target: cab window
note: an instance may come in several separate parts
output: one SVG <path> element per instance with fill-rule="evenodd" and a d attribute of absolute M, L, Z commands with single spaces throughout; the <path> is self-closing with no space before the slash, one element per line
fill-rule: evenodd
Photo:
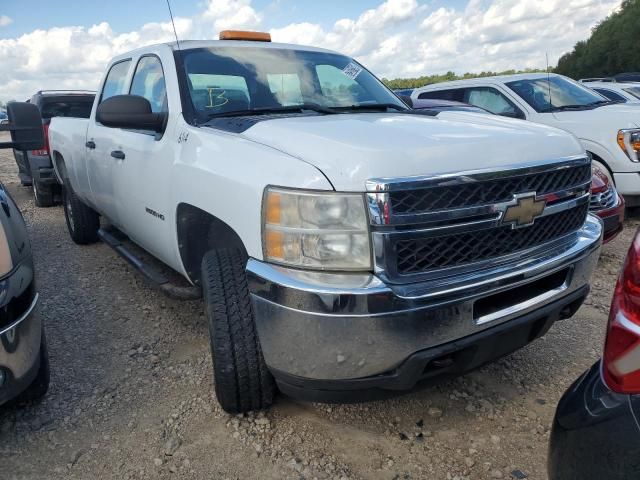
<path fill-rule="evenodd" d="M 595 88 L 593 89 L 602 95 L 603 95 L 607 98 L 613 101 L 622 103 L 626 103 L 627 101 L 623 96 L 611 90 L 599 88 Z"/>
<path fill-rule="evenodd" d="M 429 99 L 442 100 L 464 102 L 464 89 L 460 88 L 456 89 L 451 89 L 431 91 L 424 92 L 419 94 L 418 99 Z"/>
<path fill-rule="evenodd" d="M 155 56 L 145 56 L 140 58 L 137 67 L 131 83 L 130 94 L 141 96 L 147 99 L 151 103 L 152 112 L 157 113 L 168 112 L 166 87 L 163 69 L 159 58 Z"/>
<path fill-rule="evenodd" d="M 504 95 L 496 89 L 491 87 L 474 87 L 465 89 L 465 93 L 462 101 L 485 109 L 495 114 L 515 118 L 525 118 L 524 113 L 517 107 Z"/>
<path fill-rule="evenodd" d="M 126 93 L 126 83 L 127 74 L 132 60 L 125 60 L 112 65 L 107 75 L 101 95 L 101 102 L 113 96 Z"/>

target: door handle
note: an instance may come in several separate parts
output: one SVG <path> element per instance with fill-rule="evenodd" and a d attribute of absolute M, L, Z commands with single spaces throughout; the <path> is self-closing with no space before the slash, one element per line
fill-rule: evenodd
<path fill-rule="evenodd" d="M 94 141 L 87 141 L 85 144 L 86 147 L 90 149 L 95 149 L 96 147 L 96 145 Z"/>
<path fill-rule="evenodd" d="M 115 150 L 111 152 L 111 157 L 116 158 L 114 159 L 124 160 L 125 158 L 125 153 L 120 150 Z"/>

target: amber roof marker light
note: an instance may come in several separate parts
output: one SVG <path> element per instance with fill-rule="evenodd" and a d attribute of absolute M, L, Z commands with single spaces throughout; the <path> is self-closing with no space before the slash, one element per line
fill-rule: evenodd
<path fill-rule="evenodd" d="M 247 31 L 233 30 L 226 30 L 220 32 L 219 37 L 220 40 L 239 40 L 248 41 L 267 42 L 271 42 L 271 37 L 270 33 L 266 32 Z"/>

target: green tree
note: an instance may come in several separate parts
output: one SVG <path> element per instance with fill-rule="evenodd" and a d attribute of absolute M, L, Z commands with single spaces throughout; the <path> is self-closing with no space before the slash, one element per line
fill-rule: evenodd
<path fill-rule="evenodd" d="M 610 76 L 623 72 L 640 71 L 640 52 L 638 45 L 640 38 L 640 0 L 623 0 L 620 9 L 613 13 L 595 27 L 589 39 L 577 43 L 572 50 L 561 57 L 555 72 L 575 78 Z"/>
<path fill-rule="evenodd" d="M 429 84 L 462 79 L 466 79 L 499 75 L 508 75 L 518 73 L 530 73 L 544 71 L 537 69 L 527 69 L 523 70 L 510 70 L 499 72 L 493 72 L 489 71 L 477 73 L 472 73 L 468 72 L 458 76 L 455 72 L 450 71 L 445 74 L 437 74 L 413 78 L 387 79 L 383 78 L 382 80 L 389 88 L 396 89 L 401 89 L 418 88 Z"/>

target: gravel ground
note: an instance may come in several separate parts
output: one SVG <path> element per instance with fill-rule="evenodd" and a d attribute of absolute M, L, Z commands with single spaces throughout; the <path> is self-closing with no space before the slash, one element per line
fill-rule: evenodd
<path fill-rule="evenodd" d="M 0 177 L 23 211 L 31 237 L 42 300 L 40 311 L 47 329 L 52 367 L 52 385 L 46 398 L 39 404 L 0 410 L 0 479 L 115 479 L 178 478 L 201 479 L 450 479 L 521 478 L 544 479 L 549 428 L 558 398 L 573 380 L 599 358 L 610 299 L 618 268 L 639 222 L 631 219 L 622 235 L 604 249 L 590 297 L 574 318 L 556 324 L 544 338 L 504 359 L 461 378 L 391 400 L 344 406 L 299 403 L 282 396 L 267 414 L 230 417 L 220 409 L 213 395 L 207 328 L 201 302 L 174 302 L 151 289 L 113 252 L 103 244 L 81 247 L 72 243 L 67 232 L 62 208 L 36 209 L 29 189 L 19 185 L 11 151 L 0 151 Z"/>

